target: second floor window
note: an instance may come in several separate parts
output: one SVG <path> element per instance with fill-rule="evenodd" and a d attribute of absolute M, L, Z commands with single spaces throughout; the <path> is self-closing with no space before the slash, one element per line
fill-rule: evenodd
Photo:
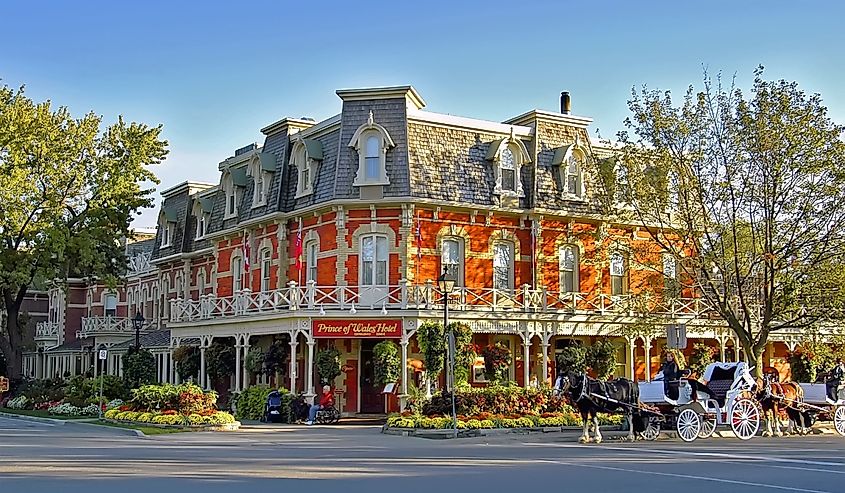
<path fill-rule="evenodd" d="M 513 290 L 513 244 L 509 242 L 498 242 L 494 244 L 493 261 L 493 288 L 503 290 Z"/>
<path fill-rule="evenodd" d="M 266 292 L 270 290 L 271 280 L 271 259 L 272 253 L 269 248 L 262 251 L 261 258 L 261 291 Z"/>
<path fill-rule="evenodd" d="M 312 240 L 307 243 L 305 248 L 306 256 L 306 281 L 317 281 L 317 258 L 318 246 L 317 242 Z"/>
<path fill-rule="evenodd" d="M 362 271 L 361 276 L 362 284 L 367 286 L 378 285 L 387 285 L 388 251 L 387 237 L 376 235 L 362 237 L 361 250 Z"/>
<path fill-rule="evenodd" d="M 623 254 L 619 252 L 615 252 L 611 254 L 610 261 L 611 293 L 613 295 L 618 295 L 625 294 L 627 289 L 626 280 L 627 269 L 626 260 Z"/>
<path fill-rule="evenodd" d="M 442 247 L 442 252 L 441 259 L 442 267 L 441 271 L 445 270 L 447 279 L 454 280 L 459 287 L 463 284 L 463 246 L 461 241 L 455 238 L 448 238 L 443 240 Z"/>
<path fill-rule="evenodd" d="M 365 180 L 377 180 L 381 177 L 380 162 L 380 140 L 376 135 L 371 135 L 366 138 L 365 153 Z"/>
<path fill-rule="evenodd" d="M 109 316 L 112 317 L 116 316 L 117 300 L 117 295 L 112 293 L 105 295 L 105 308 L 104 312 L 105 316 Z"/>
<path fill-rule="evenodd" d="M 243 263 L 241 257 L 235 257 L 232 261 L 232 272 L 233 278 L 232 282 L 233 288 L 233 294 L 238 291 L 243 290 Z"/>
<path fill-rule="evenodd" d="M 566 245 L 560 249 L 560 257 L 559 261 L 560 265 L 560 290 L 565 293 L 578 292 L 580 291 L 578 284 L 578 253 L 575 246 L 571 245 Z"/>

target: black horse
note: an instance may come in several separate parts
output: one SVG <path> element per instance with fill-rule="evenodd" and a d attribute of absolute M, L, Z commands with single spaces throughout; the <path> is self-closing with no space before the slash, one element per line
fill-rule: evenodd
<path fill-rule="evenodd" d="M 595 443 L 601 443 L 602 437 L 599 427 L 597 413 L 603 413 L 624 414 L 628 421 L 628 439 L 633 441 L 635 424 L 633 417 L 638 408 L 639 394 L 638 384 L 622 377 L 611 381 L 601 381 L 593 379 L 583 374 L 569 373 L 558 378 L 556 388 L 562 392 L 567 393 L 580 414 L 583 422 L 583 433 L 579 440 L 583 444 L 592 441 L 589 435 L 589 424 L 591 420 L 594 425 Z"/>

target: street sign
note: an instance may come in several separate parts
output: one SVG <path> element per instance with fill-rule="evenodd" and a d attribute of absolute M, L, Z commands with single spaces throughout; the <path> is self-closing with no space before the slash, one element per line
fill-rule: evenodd
<path fill-rule="evenodd" d="M 102 349 L 100 350 L 99 351 L 99 360 L 106 360 L 107 358 L 107 350 L 103 349 Z"/>
<path fill-rule="evenodd" d="M 667 341 L 667 346 L 671 349 L 684 349 L 687 347 L 686 328 L 686 324 L 673 324 L 667 326 L 667 331 L 666 335 Z"/>

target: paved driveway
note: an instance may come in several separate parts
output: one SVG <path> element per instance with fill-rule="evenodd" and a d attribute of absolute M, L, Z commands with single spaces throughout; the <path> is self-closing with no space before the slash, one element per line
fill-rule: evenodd
<path fill-rule="evenodd" d="M 441 493 L 456 491 L 557 491 L 687 493 L 788 491 L 803 492 L 844 492 L 845 479 L 845 439 L 833 435 L 776 439 L 757 438 L 747 443 L 734 439 L 714 439 L 688 444 L 672 441 L 579 445 L 571 437 L 558 434 L 510 436 L 451 440 L 429 440 L 381 435 L 376 427 L 303 427 L 253 428 L 234 433 L 191 433 L 139 438 L 115 434 L 112 430 L 74 423 L 54 426 L 0 418 L 0 483 L 3 492 L 71 492 L 114 491 L 122 493 L 277 491 L 327 492 L 378 492 L 383 491 Z"/>

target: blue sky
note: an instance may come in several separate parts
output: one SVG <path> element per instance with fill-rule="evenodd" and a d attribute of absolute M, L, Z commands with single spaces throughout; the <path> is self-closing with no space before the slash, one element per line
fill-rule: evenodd
<path fill-rule="evenodd" d="M 185 180 L 218 182 L 217 163 L 245 144 L 261 140 L 260 127 L 286 116 L 325 118 L 340 112 L 337 88 L 414 84 L 432 111 L 500 121 L 533 108 L 557 110 L 560 90 L 572 92 L 573 113 L 594 118 L 593 128 L 608 136 L 621 129 L 631 88 L 644 84 L 680 94 L 689 83 L 700 85 L 702 66 L 736 76 L 748 88 L 755 65 L 766 65 L 766 77 L 797 80 L 805 91 L 821 93 L 834 119 L 845 123 L 845 56 L 842 45 L 845 2 L 713 1 L 704 2 L 558 1 L 445 1 L 287 2 L 91 1 L 83 2 L 30 0 L 4 4 L 0 44 L 0 80 L 11 86 L 26 84 L 29 97 L 68 106 L 76 115 L 92 110 L 112 123 L 120 113 L 130 120 L 162 125 L 172 153 L 156 170 L 163 189 Z M 156 214 L 148 211 L 136 222 L 138 226 L 153 226 Z"/>

